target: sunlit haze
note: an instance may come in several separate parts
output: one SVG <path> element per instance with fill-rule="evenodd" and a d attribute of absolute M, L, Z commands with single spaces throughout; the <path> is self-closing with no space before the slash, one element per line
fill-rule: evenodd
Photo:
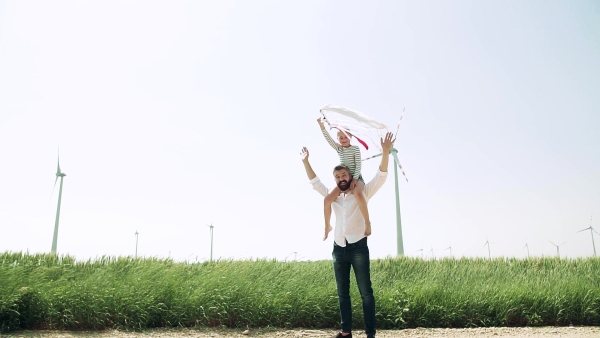
<path fill-rule="evenodd" d="M 58 153 L 64 177 L 57 253 L 83 260 L 104 256 L 134 256 L 138 231 L 138 256 L 202 262 L 210 258 L 210 225 L 214 225 L 213 252 L 214 259 L 275 258 L 279 260 L 331 260 L 332 237 L 323 242 L 323 198 L 310 187 L 299 156 L 302 147 L 307 146 L 316 175 L 330 188 L 334 185 L 332 169 L 338 162 L 337 154 L 325 141 L 316 122 L 320 107 L 328 103 L 355 109 L 393 127 L 403 115 L 395 147 L 409 182 L 399 179 L 400 201 L 405 255 L 413 257 L 503 257 L 556 256 L 558 243 L 561 257 L 593 257 L 591 231 L 577 232 L 591 226 L 600 232 L 600 1 L 212 1 L 0 1 L 0 177 L 0 251 L 50 253 L 60 185 L 55 185 Z M 368 203 L 374 232 L 369 239 L 372 260 L 396 255 L 396 227 L 393 161 L 386 184 Z M 362 174 L 367 181 L 375 175 L 380 159 L 365 161 Z M 600 255 L 600 234 L 593 235 Z M 363 158 L 375 154 L 363 149 Z"/>

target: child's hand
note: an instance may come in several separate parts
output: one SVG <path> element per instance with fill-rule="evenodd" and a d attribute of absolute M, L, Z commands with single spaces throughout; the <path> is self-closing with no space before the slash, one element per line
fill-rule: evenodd
<path fill-rule="evenodd" d="M 323 118 L 318 118 L 317 121 L 318 122 L 320 127 L 323 128 L 325 128 L 323 120 Z"/>

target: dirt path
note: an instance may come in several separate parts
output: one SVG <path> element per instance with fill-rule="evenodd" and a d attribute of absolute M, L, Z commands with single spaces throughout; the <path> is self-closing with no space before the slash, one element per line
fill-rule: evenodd
<path fill-rule="evenodd" d="M 141 332 L 130 332 L 109 330 L 105 331 L 21 331 L 8 334 L 0 334 L 4 338 L 63 338 L 80 338 L 84 337 L 103 338 L 113 337 L 118 338 L 169 338 L 184 337 L 207 338 L 249 337 L 264 338 L 291 338 L 332 337 L 338 332 L 334 330 L 321 330 L 299 329 L 290 330 L 256 329 L 245 332 L 241 330 L 229 329 L 199 328 L 197 329 L 158 329 Z M 422 329 L 392 330 L 378 330 L 377 338 L 390 338 L 394 337 L 405 338 L 481 338 L 485 337 L 504 338 L 513 338 L 517 337 L 530 338 L 553 338 L 558 337 L 581 338 L 600 338 L 600 327 L 544 327 L 534 328 L 529 327 L 525 328 L 488 328 L 466 329 Z M 358 331 L 353 333 L 354 337 L 365 337 L 363 332 Z"/>

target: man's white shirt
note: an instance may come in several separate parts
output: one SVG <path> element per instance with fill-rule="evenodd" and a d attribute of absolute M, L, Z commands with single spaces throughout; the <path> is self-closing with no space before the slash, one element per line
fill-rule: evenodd
<path fill-rule="evenodd" d="M 337 245 L 344 247 L 346 246 L 346 241 L 351 244 L 356 242 L 365 237 L 364 233 L 365 229 L 365 222 L 355 197 L 352 193 L 348 194 L 341 193 L 332 204 L 332 208 L 335 214 L 336 219 L 336 223 L 334 231 L 334 240 Z M 384 183 L 387 177 L 387 172 L 378 171 L 376 175 L 370 182 L 365 184 L 363 193 L 367 201 L 377 192 Z M 314 177 L 310 182 L 315 190 L 325 197 L 329 193 L 329 189 L 322 183 L 318 177 Z"/>

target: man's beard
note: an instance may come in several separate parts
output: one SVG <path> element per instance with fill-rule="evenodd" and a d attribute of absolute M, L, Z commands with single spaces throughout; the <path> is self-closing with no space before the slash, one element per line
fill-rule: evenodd
<path fill-rule="evenodd" d="M 342 180 L 337 183 L 338 188 L 342 191 L 346 191 L 350 188 L 350 184 L 352 180 L 352 176 L 349 180 L 350 181 Z"/>

